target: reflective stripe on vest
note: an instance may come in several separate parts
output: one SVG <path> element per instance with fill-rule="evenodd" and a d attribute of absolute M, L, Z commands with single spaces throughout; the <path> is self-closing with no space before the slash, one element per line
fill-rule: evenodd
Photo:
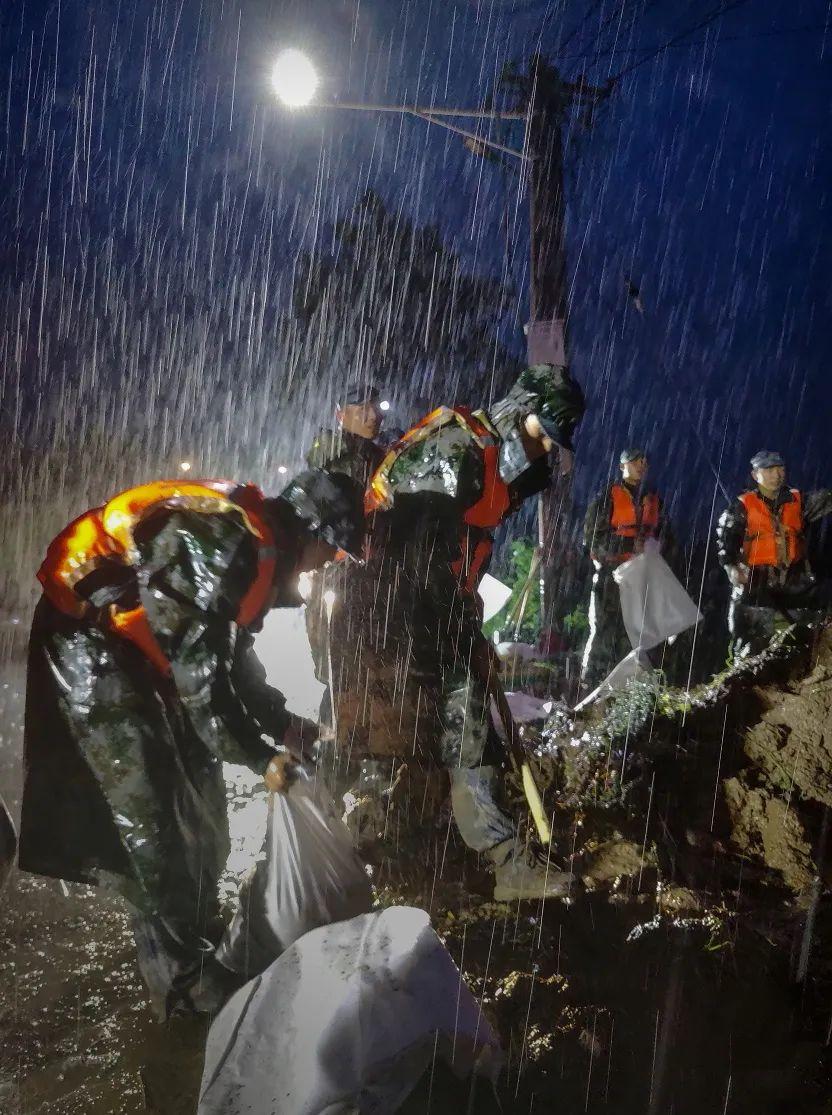
<path fill-rule="evenodd" d="M 778 516 L 774 515 L 771 508 L 758 492 L 745 492 L 739 498 L 746 511 L 746 530 L 743 546 L 745 564 L 751 566 L 763 566 L 786 567 L 801 559 L 804 554 L 802 499 L 799 490 L 790 489 L 792 499 L 780 506 Z"/>
<path fill-rule="evenodd" d="M 482 452 L 483 464 L 483 489 L 480 498 L 464 513 L 464 520 L 468 525 L 492 528 L 499 524 L 510 506 L 509 490 L 499 474 L 499 436 L 488 427 L 485 422 L 465 407 L 443 407 L 436 409 L 423 418 L 390 448 L 371 478 L 365 497 L 365 513 L 391 509 L 394 501 L 394 494 L 389 478 L 390 471 L 402 453 L 413 445 L 425 440 L 451 422 L 455 422 L 467 430 Z"/>
<path fill-rule="evenodd" d="M 509 489 L 499 473 L 500 438 L 486 423 L 467 407 L 439 407 L 424 418 L 392 446 L 371 479 L 365 497 L 365 513 L 390 509 L 395 501 L 388 474 L 403 451 L 424 440 L 451 422 L 455 422 L 467 430 L 481 451 L 483 467 L 483 483 L 480 498 L 462 514 L 464 525 L 484 530 L 493 529 L 500 523 L 510 507 Z M 493 542 L 490 537 L 481 537 L 471 549 L 468 530 L 463 529 L 460 541 L 460 556 L 450 564 L 464 591 L 474 592 L 479 582 L 481 573 L 492 552 Z"/>
<path fill-rule="evenodd" d="M 610 522 L 613 532 L 617 537 L 628 539 L 655 537 L 658 532 L 660 516 L 660 507 L 658 497 L 655 493 L 647 493 L 642 496 L 640 502 L 640 519 L 632 492 L 626 485 L 614 484 L 610 490 L 612 504 Z M 616 560 L 623 562 L 633 557 L 633 551 L 624 551 L 616 555 Z"/>
<path fill-rule="evenodd" d="M 211 480 L 198 482 L 160 481 L 122 492 L 103 507 L 89 511 L 75 520 L 50 544 L 46 557 L 37 575 L 47 597 L 61 612 L 80 619 L 92 606 L 75 592 L 75 586 L 107 559 L 130 566 L 138 563 L 139 557 L 134 538 L 135 528 L 150 512 L 160 507 L 183 508 L 204 513 L 240 512 L 246 527 L 257 540 L 258 565 L 255 577 L 240 604 L 236 622 L 247 627 L 266 609 L 272 589 L 276 559 L 275 538 L 263 514 L 264 496 L 254 485 L 237 486 L 228 482 Z M 167 662 L 153 635 L 142 608 L 123 610 L 110 606 L 111 628 L 141 648 L 157 668 L 167 673 Z"/>

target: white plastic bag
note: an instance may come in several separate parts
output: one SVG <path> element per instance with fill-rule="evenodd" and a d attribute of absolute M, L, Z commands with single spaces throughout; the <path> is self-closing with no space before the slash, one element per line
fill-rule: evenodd
<path fill-rule="evenodd" d="M 323 784 L 302 771 L 288 793 L 271 795 L 263 856 L 240 889 L 240 906 L 218 949 L 217 957 L 225 966 L 250 976 L 261 971 L 303 934 L 318 927 L 357 916 L 372 907 L 372 890 L 366 870 L 353 847 L 351 838 Z"/>
<path fill-rule="evenodd" d="M 627 634 L 634 649 L 647 651 L 697 623 L 701 618 L 699 611 L 671 570 L 656 547 L 646 546 L 644 552 L 624 563 L 615 570 L 614 577 L 619 586 L 622 615 Z"/>
<path fill-rule="evenodd" d="M 498 1040 L 424 911 L 407 907 L 393 907 L 310 932 L 229 1000 L 212 1024 L 208 1037 L 198 1115 L 232 1115 L 276 1113 L 287 1115 L 344 1115 L 357 1112 L 384 1115 L 396 1112 L 435 1059 L 443 1061 L 461 1079 L 475 1071 L 494 1084 L 502 1061 Z"/>
<path fill-rule="evenodd" d="M 506 605 L 511 595 L 512 589 L 486 572 L 481 579 L 476 591 L 483 603 L 483 622 L 487 622 L 499 613 Z"/>

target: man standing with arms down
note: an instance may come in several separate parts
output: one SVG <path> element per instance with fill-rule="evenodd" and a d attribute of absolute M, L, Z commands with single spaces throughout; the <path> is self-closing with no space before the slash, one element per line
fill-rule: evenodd
<path fill-rule="evenodd" d="M 384 451 L 377 441 L 384 417 L 378 388 L 368 380 L 362 379 L 350 384 L 344 393 L 343 401 L 336 407 L 336 429 L 322 429 L 315 437 L 307 455 L 308 466 L 347 475 L 364 488 L 383 457 Z"/>
<path fill-rule="evenodd" d="M 718 558 L 730 581 L 732 590 L 728 621 L 735 653 L 756 653 L 763 650 L 779 626 L 820 617 L 832 607 L 832 592 L 829 584 L 817 581 L 807 561 L 805 532 L 808 524 L 832 512 L 832 490 L 822 489 L 806 493 L 787 487 L 785 461 L 779 452 L 761 450 L 750 461 L 755 486 L 742 494 L 722 513 L 717 528 Z"/>
<path fill-rule="evenodd" d="M 269 790 L 283 787 L 281 745 L 302 748 L 304 723 L 286 713 L 284 697 L 265 683 L 265 673 L 253 653 L 251 634 L 271 607 L 297 602 L 297 574 L 330 560 L 338 548 L 358 552 L 364 525 L 359 489 L 346 478 L 311 470 L 296 477 L 276 499 L 268 499 L 254 486 L 215 481 L 159 481 L 123 492 L 75 520 L 53 541 L 38 575 L 44 590 L 33 620 L 28 659 L 20 868 L 34 873 L 105 887 L 122 895 L 134 908 L 139 963 L 160 1012 L 215 1010 L 235 980 L 213 955 L 222 932 L 216 888 L 230 848 L 222 762 L 242 763 L 262 774 Z"/>
<path fill-rule="evenodd" d="M 490 646 L 481 631 L 481 611 L 476 589 L 490 559 L 494 528 L 552 481 L 547 456 L 557 445 L 571 464 L 572 434 L 584 411 L 584 396 L 565 368 L 541 364 L 524 370 L 509 394 L 486 411 L 442 406 L 424 418 L 391 448 L 372 480 L 367 503 L 373 515 L 371 565 L 379 584 L 380 637 L 383 654 L 394 659 L 399 686 L 418 690 L 409 702 L 417 708 L 421 736 L 450 773 L 454 818 L 465 844 L 486 856 L 494 868 L 496 900 L 529 899 L 562 894 L 569 881 L 548 866 L 545 859 L 530 858 L 517 836 L 516 822 L 496 802 L 500 746 L 494 739 L 489 713 L 490 673 L 494 668 Z"/>
<path fill-rule="evenodd" d="M 619 459 L 622 479 L 608 486 L 589 506 L 584 521 L 584 543 L 595 566 L 589 608 L 589 636 L 584 652 L 581 675 L 582 689 L 594 689 L 632 649 L 623 621 L 618 586 L 612 574 L 618 567 L 643 550 L 648 538 L 660 542 L 665 553 L 672 549 L 673 541 L 662 501 L 656 492 L 646 486 L 648 459 L 643 448 L 624 448 Z"/>

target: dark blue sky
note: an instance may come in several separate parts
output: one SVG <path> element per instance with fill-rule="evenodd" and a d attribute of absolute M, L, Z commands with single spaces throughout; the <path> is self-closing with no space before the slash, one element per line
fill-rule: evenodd
<path fill-rule="evenodd" d="M 255 0 L 127 0 L 93 3 L 22 1 L 0 11 L 3 69 L 0 215 L 4 273 L 1 293 L 2 423 L 35 437 L 51 421 L 63 429 L 112 427 L 147 445 L 147 460 L 196 453 L 206 467 L 244 462 L 267 483 L 278 459 L 293 460 L 320 416 L 280 414 L 281 392 L 293 373 L 293 354 L 269 349 L 269 322 L 286 308 L 294 259 L 301 246 L 326 245 L 330 222 L 370 186 L 413 219 L 436 222 L 471 265 L 512 281 L 520 291 L 516 319 L 502 324 L 518 341 L 525 318 L 526 205 L 517 175 L 469 156 L 456 138 L 415 120 L 332 112 L 285 113 L 270 96 L 269 66 L 280 45 L 303 45 L 320 61 L 326 97 L 480 105 L 505 60 L 525 58 L 538 44 L 572 76 L 582 70 L 599 83 L 631 64 L 719 7 L 716 0 L 539 3 L 534 0 L 441 0 L 277 3 Z M 830 419 L 830 134 L 832 29 L 822 0 L 724 2 L 725 15 L 619 80 L 590 132 L 574 131 L 567 144 L 572 363 L 592 406 L 579 435 L 578 504 L 606 477 L 622 442 L 645 442 L 653 453 L 655 481 L 675 493 L 676 517 L 706 523 L 714 486 L 689 427 L 693 421 L 720 467 L 729 489 L 743 482 L 747 457 L 762 444 L 786 451 L 797 483 L 832 482 L 827 450 Z M 623 274 L 639 280 L 647 312 L 642 320 L 625 304 Z"/>

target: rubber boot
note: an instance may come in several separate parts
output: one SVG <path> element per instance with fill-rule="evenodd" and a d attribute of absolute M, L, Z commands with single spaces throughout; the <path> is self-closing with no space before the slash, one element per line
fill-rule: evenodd
<path fill-rule="evenodd" d="M 533 900 L 547 898 L 567 898 L 574 885 L 574 876 L 570 873 L 557 870 L 536 854 L 533 849 L 525 847 L 513 837 L 490 849 L 486 854 L 495 867 L 494 901 Z"/>

